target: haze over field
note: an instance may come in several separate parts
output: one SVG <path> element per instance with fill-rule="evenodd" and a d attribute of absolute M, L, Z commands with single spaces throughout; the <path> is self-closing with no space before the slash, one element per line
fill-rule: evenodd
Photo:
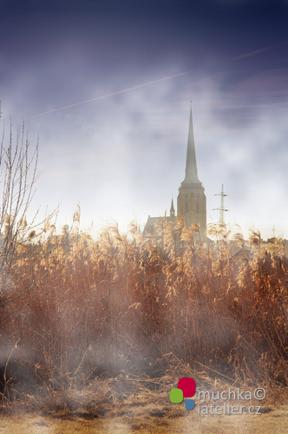
<path fill-rule="evenodd" d="M 109 432 L 113 433 L 240 432 L 283 433 L 287 422 L 288 201 L 287 153 L 288 65 L 288 0 L 21 0 L 0 0 L 0 359 L 0 432 Z"/>

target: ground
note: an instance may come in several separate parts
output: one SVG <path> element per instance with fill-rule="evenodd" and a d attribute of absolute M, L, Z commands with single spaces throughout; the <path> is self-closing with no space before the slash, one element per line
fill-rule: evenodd
<path fill-rule="evenodd" d="M 200 416 L 196 413 L 190 413 L 186 416 L 180 416 L 174 419 L 170 419 L 158 417 L 144 419 L 131 417 L 100 418 L 91 420 L 79 417 L 75 418 L 59 418 L 43 416 L 35 414 L 21 415 L 0 416 L 0 433 L 7 434 L 68 434 L 73 433 L 86 434 L 90 433 L 127 434 L 133 433 L 144 434 L 152 433 L 159 434 L 169 433 L 173 434 L 182 433 L 204 434 L 209 433 L 220 434 L 243 434 L 247 433 L 260 434 L 285 434 L 288 430 L 288 405 L 282 405 L 278 408 L 272 408 L 270 412 L 259 415 L 223 416 Z"/>
<path fill-rule="evenodd" d="M 179 372 L 180 377 L 191 377 L 191 368 L 185 365 L 178 365 L 164 375 L 157 376 L 119 375 L 115 377 L 96 378 L 83 388 L 71 384 L 64 389 L 47 389 L 49 393 L 22 394 L 22 398 L 10 401 L 4 399 L 0 408 L 0 434 L 68 434 L 72 433 L 87 434 L 93 433 L 124 434 L 136 433 L 141 434 L 181 434 L 204 434 L 208 433 L 221 434 L 281 434 L 288 433 L 288 390 L 283 386 L 272 384 L 237 384 L 229 382 L 224 375 L 213 376 L 205 370 L 193 370 L 197 379 L 196 408 L 191 411 L 185 409 L 184 403 L 172 404 L 169 400 L 169 391 L 177 382 L 177 378 L 173 372 Z M 210 406 L 224 408 L 244 408 L 244 415 L 201 415 L 199 410 Z M 215 391 L 222 392 L 242 390 L 249 393 L 260 389 L 266 393 L 264 398 L 245 398 L 237 396 L 220 399 L 219 395 L 215 396 Z M 201 391 L 212 392 L 209 398 L 198 395 Z M 258 414 L 247 414 L 247 408 L 256 409 Z"/>

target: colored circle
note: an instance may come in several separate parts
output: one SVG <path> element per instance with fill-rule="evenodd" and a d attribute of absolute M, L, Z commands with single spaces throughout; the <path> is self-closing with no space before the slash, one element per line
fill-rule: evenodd
<path fill-rule="evenodd" d="M 184 398 L 190 398 L 194 396 L 196 391 L 196 382 L 193 378 L 189 377 L 183 377 L 179 379 L 177 387 L 183 391 L 183 394 Z"/>
<path fill-rule="evenodd" d="M 194 409 L 196 404 L 194 400 L 192 399 L 185 399 L 184 402 L 186 411 L 187 410 L 192 410 Z"/>
<path fill-rule="evenodd" d="M 183 391 L 180 389 L 175 387 L 170 390 L 169 395 L 170 402 L 174 404 L 177 404 L 182 402 L 184 398 L 183 395 Z"/>

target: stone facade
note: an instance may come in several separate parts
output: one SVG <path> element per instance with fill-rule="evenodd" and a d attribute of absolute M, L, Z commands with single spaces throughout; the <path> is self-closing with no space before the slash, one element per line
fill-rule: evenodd
<path fill-rule="evenodd" d="M 165 223 L 169 222 L 176 225 L 177 220 L 181 219 L 187 227 L 194 225 L 198 225 L 201 238 L 206 238 L 207 223 L 206 212 L 206 198 L 204 188 L 198 177 L 198 171 L 197 166 L 195 145 L 193 128 L 192 109 L 190 110 L 189 127 L 186 160 L 185 178 L 180 186 L 177 201 L 177 217 L 175 214 L 174 204 L 172 199 L 170 211 L 170 216 L 156 217 L 148 217 L 148 219 L 144 229 L 144 237 L 161 238 L 161 229 Z"/>

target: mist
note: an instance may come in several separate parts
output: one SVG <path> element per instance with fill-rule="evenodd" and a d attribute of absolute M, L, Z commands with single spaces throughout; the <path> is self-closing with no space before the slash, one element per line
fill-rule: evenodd
<path fill-rule="evenodd" d="M 57 111 L 37 116 L 26 116 L 32 140 L 39 134 L 40 140 L 40 156 L 37 189 L 33 204 L 35 209 L 40 209 L 42 214 L 59 206 L 58 225 L 70 223 L 75 206 L 80 203 L 82 227 L 87 228 L 94 222 L 93 231 L 117 221 L 124 230 L 133 219 L 143 226 L 148 215 L 162 215 L 169 210 L 171 198 L 176 199 L 179 186 L 184 176 L 185 158 L 188 128 L 189 103 L 192 98 L 195 139 L 200 179 L 206 189 L 208 222 L 217 222 L 218 216 L 213 209 L 218 207 L 218 198 L 214 195 L 219 192 L 222 183 L 228 196 L 226 220 L 236 231 L 242 230 L 246 235 L 250 228 L 258 229 L 266 236 L 271 236 L 273 230 L 280 236 L 287 236 L 286 218 L 288 211 L 286 202 L 287 180 L 286 174 L 287 156 L 285 141 L 288 131 L 286 119 L 286 101 L 265 102 L 266 88 L 259 89 L 249 99 L 240 93 L 245 83 L 228 89 L 221 88 L 221 80 L 209 77 L 196 77 L 190 72 L 185 75 L 161 81 L 121 94 L 116 94 L 122 88 L 111 82 L 109 87 L 96 82 L 85 95 L 92 98 L 107 92 L 116 93 L 100 100 Z M 155 79 L 179 73 L 184 69 L 174 67 L 166 71 L 159 71 L 153 75 Z M 152 78 L 146 75 L 138 78 L 137 84 L 145 83 Z M 136 78 L 130 84 L 135 86 Z M 66 100 L 62 104 L 71 103 Z"/>
<path fill-rule="evenodd" d="M 208 222 L 217 222 L 218 199 L 214 194 L 219 192 L 222 183 L 228 196 L 226 220 L 235 230 L 247 233 L 250 227 L 259 229 L 264 237 L 273 234 L 287 237 L 286 221 L 287 159 L 286 151 L 287 123 L 285 117 L 288 100 L 285 32 L 286 24 L 284 6 L 271 13 L 258 12 L 259 3 L 236 2 L 228 6 L 226 1 L 207 1 L 206 8 L 202 5 L 165 4 L 164 11 L 160 3 L 154 6 L 151 20 L 151 1 L 135 11 L 129 0 L 123 10 L 111 0 L 106 6 L 89 2 L 83 8 L 75 1 L 69 3 L 69 9 L 53 3 L 41 6 L 32 1 L 24 9 L 20 4 L 18 11 L 9 7 L 8 2 L 1 3 L 3 15 L 0 37 L 0 95 L 5 123 L 11 116 L 15 125 L 25 121 L 32 142 L 40 138 L 39 174 L 33 212 L 39 209 L 42 216 L 59 206 L 58 226 L 69 223 L 77 203 L 81 205 L 81 226 L 88 229 L 94 221 L 93 231 L 116 221 L 124 230 L 132 219 L 143 226 L 148 215 L 162 215 L 169 210 L 171 198 L 175 199 L 184 174 L 190 100 L 192 100 L 196 147 L 200 178 L 206 190 Z M 277 27 L 272 25 L 277 18 Z"/>

